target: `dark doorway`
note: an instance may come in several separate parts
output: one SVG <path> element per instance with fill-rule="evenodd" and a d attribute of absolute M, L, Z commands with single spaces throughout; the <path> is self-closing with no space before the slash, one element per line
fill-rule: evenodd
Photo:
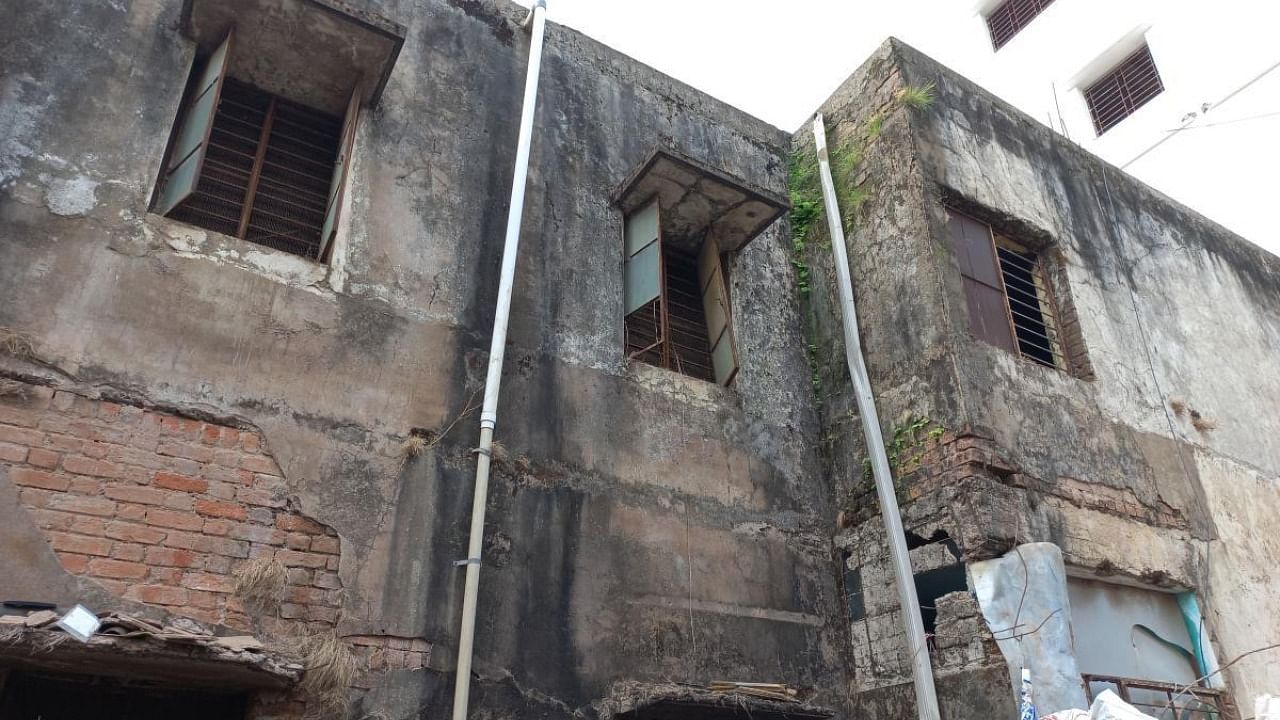
<path fill-rule="evenodd" d="M 243 720 L 246 711 L 247 697 L 242 693 L 179 689 L 106 677 L 13 672 L 3 679 L 3 690 L 0 696 L 0 718 L 7 720 L 171 720 L 175 718 L 186 720 Z"/>

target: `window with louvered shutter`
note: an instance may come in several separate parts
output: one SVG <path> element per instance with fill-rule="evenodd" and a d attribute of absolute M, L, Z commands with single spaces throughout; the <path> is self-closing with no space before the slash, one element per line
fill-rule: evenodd
<path fill-rule="evenodd" d="M 624 221 L 624 341 L 628 358 L 676 371 L 689 376 L 726 385 L 732 382 L 738 369 L 727 286 L 722 263 L 714 239 L 706 238 L 697 256 L 662 240 L 660 206 L 655 202 L 632 213 Z"/>
<path fill-rule="evenodd" d="M 1044 366 L 1062 369 L 1080 378 L 1092 378 L 1092 371 L 1084 351 L 1078 322 L 1068 295 L 1060 303 L 1056 286 L 1061 286 L 1061 281 L 1055 282 L 1045 259 L 1041 254 L 995 231 L 988 224 L 947 207 L 951 244 L 959 263 L 970 322 L 970 331 L 978 338 Z"/>
<path fill-rule="evenodd" d="M 1007 0 L 987 15 L 986 20 L 994 49 L 998 50 L 1006 44 L 1020 31 L 1024 28 L 1046 8 L 1051 4 L 1054 0 Z"/>
<path fill-rule="evenodd" d="M 1084 94 L 1097 135 L 1101 135 L 1133 113 L 1164 90 L 1163 84 L 1148 46 L 1144 44 L 1104 76 L 1085 89 Z"/>
<path fill-rule="evenodd" d="M 184 139 L 204 134 L 194 163 L 175 156 L 185 149 L 183 141 L 175 141 L 168 170 L 161 182 L 155 210 L 176 220 L 314 260 L 323 261 L 337 221 L 359 107 L 359 88 L 354 93 L 345 118 L 311 108 L 225 75 L 227 65 L 225 45 L 206 65 L 178 128 Z"/>

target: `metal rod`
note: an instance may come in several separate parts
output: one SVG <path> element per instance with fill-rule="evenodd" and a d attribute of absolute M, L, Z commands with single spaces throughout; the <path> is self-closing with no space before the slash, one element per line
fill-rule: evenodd
<path fill-rule="evenodd" d="M 497 420 L 497 410 L 524 204 L 545 29 L 546 0 L 535 0 L 530 13 L 532 32 L 505 240 L 480 426 L 480 434 L 471 521 L 452 719 L 467 720 L 478 594 L 493 435 Z"/>
<path fill-rule="evenodd" d="M 813 122 L 822 190 L 837 278 L 847 363 L 854 386 L 889 547 L 909 651 L 919 720 L 941 720 L 920 610 L 891 473 L 868 375 L 861 349 L 853 290 L 840 212 L 831 173 L 823 117 L 819 112 Z"/>

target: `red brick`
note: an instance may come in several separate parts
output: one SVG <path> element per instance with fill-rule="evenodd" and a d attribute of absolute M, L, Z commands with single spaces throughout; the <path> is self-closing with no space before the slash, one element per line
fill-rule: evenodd
<path fill-rule="evenodd" d="M 164 539 L 166 533 L 151 527 L 123 522 L 110 522 L 105 527 L 104 534 L 108 537 L 118 540 L 148 544 L 155 544 Z"/>
<path fill-rule="evenodd" d="M 244 558 L 249 556 L 250 544 L 244 541 L 226 538 L 201 535 L 195 537 L 192 549 L 213 554 L 237 558 Z"/>
<path fill-rule="evenodd" d="M 116 515 L 119 519 L 135 521 L 140 521 L 144 520 L 148 507 L 146 506 L 128 503 L 123 503 L 118 506 Z"/>
<path fill-rule="evenodd" d="M 172 547 L 184 549 L 195 549 L 201 540 L 202 536 L 188 532 L 174 531 L 168 532 L 161 544 L 168 547 Z"/>
<path fill-rule="evenodd" d="M 209 483 L 208 494 L 215 498 L 226 500 L 231 500 L 235 498 L 238 485 L 224 482 L 214 481 Z"/>
<path fill-rule="evenodd" d="M 146 550 L 145 562 L 152 565 L 189 568 L 200 566 L 199 558 L 196 553 L 188 550 L 159 547 L 151 547 Z"/>
<path fill-rule="evenodd" d="M 170 415 L 159 415 L 161 429 L 167 434 L 180 434 L 182 430 L 182 424 L 181 419 Z"/>
<path fill-rule="evenodd" d="M 63 452 L 78 452 L 84 443 L 80 440 L 70 436 L 50 433 L 46 437 L 45 446 L 51 449 Z"/>
<path fill-rule="evenodd" d="M 101 402 L 99 405 L 99 415 L 104 418 L 111 419 L 118 417 L 121 411 L 121 407 L 119 404 L 111 402 Z"/>
<path fill-rule="evenodd" d="M 115 559 L 138 562 L 143 560 L 144 556 L 144 546 L 130 543 L 116 543 L 112 548 L 111 557 Z"/>
<path fill-rule="evenodd" d="M 20 485 L 58 491 L 66 491 L 70 485 L 70 479 L 64 476 L 54 475 L 48 472 L 23 468 L 17 468 L 10 472 L 10 478 L 15 484 Z"/>
<path fill-rule="evenodd" d="M 176 586 L 180 583 L 185 572 L 185 569 L 172 567 L 160 566 L 152 566 L 150 571 L 149 582 L 156 584 L 172 586 Z"/>
<path fill-rule="evenodd" d="M 27 458 L 27 463 L 36 467 L 49 468 L 53 468 L 57 466 L 61 458 L 61 454 L 53 451 L 42 448 L 32 448 Z"/>
<path fill-rule="evenodd" d="M 299 567 L 320 568 L 326 565 L 327 557 L 324 555 L 287 550 L 281 550 L 276 553 L 276 558 L 287 567 Z"/>
<path fill-rule="evenodd" d="M 225 427 L 221 428 L 219 446 L 226 448 L 232 448 L 236 447 L 240 439 L 240 432 L 234 428 Z"/>
<path fill-rule="evenodd" d="M 22 463 L 27 459 L 28 451 L 27 447 L 4 442 L 0 442 L 0 461 L 4 461 L 16 463 Z"/>
<path fill-rule="evenodd" d="M 70 456 L 63 459 L 63 469 L 78 474 L 112 478 L 122 477 L 123 469 L 119 464 L 103 460 L 97 460 L 81 456 Z"/>
<path fill-rule="evenodd" d="M 230 571 L 233 558 L 219 555 L 206 555 L 203 564 L 203 568 L 210 572 L 226 574 Z"/>
<path fill-rule="evenodd" d="M 279 610 L 279 614 L 281 618 L 290 619 L 306 620 L 308 617 L 307 606 L 291 603 L 281 603 Z"/>
<path fill-rule="evenodd" d="M 207 492 L 208 487 L 208 480 L 165 472 L 156 472 L 152 482 L 158 487 L 186 492 L 199 493 Z"/>
<path fill-rule="evenodd" d="M 0 405 L 0 423 L 25 427 L 35 428 L 38 423 L 39 417 L 34 413 L 29 412 L 23 409 Z"/>
<path fill-rule="evenodd" d="M 285 544 L 288 549 L 303 551 L 310 550 L 311 536 L 303 533 L 290 533 L 285 539 Z"/>
<path fill-rule="evenodd" d="M 203 527 L 203 519 L 194 513 L 155 508 L 151 508 L 146 514 L 146 523 L 154 525 L 182 530 L 191 530 L 198 531 Z"/>
<path fill-rule="evenodd" d="M 52 399 L 52 404 L 55 409 L 62 411 L 66 411 L 70 410 L 74 403 L 76 395 L 63 391 L 56 391 Z"/>
<path fill-rule="evenodd" d="M 279 475 L 276 463 L 269 456 L 253 455 L 246 455 L 241 458 L 240 463 L 241 468 L 257 473 L 261 473 L 275 475 Z"/>
<path fill-rule="evenodd" d="M 248 485 L 252 483 L 254 474 L 246 470 L 242 470 L 225 468 L 208 465 L 203 468 L 200 476 L 212 481 L 218 481 L 235 485 Z M 237 455 L 237 464 L 239 455 Z"/>
<path fill-rule="evenodd" d="M 62 566 L 69 572 L 76 574 L 85 574 L 88 570 L 89 557 L 81 555 L 66 553 L 57 553 L 57 556 Z"/>
<path fill-rule="evenodd" d="M 305 568 L 295 568 L 287 568 L 287 583 L 294 585 L 307 585 L 312 584 L 313 575 L 313 571 Z"/>
<path fill-rule="evenodd" d="M 73 422 L 69 426 L 70 433 L 82 439 L 119 444 L 127 444 L 128 436 L 126 432 L 88 422 Z"/>
<path fill-rule="evenodd" d="M 222 596 L 211 592 L 198 590 L 188 590 L 188 602 L 193 607 L 208 609 L 212 609 L 217 607 L 219 600 Z"/>
<path fill-rule="evenodd" d="M 215 452 L 213 461 L 216 465 L 228 468 L 237 468 L 242 457 L 242 452 L 235 450 L 222 449 Z"/>
<path fill-rule="evenodd" d="M 340 553 L 340 542 L 338 538 L 327 537 L 314 537 L 311 543 L 311 550 L 315 552 L 335 555 Z"/>
<path fill-rule="evenodd" d="M 231 528 L 231 524 L 228 520 L 214 519 L 204 521 L 203 532 L 208 535 L 219 536 L 226 536 Z"/>
<path fill-rule="evenodd" d="M 171 509 L 189 511 L 194 510 L 194 504 L 195 500 L 198 496 L 188 493 L 173 491 L 175 492 L 167 492 L 164 501 L 165 506 Z"/>
<path fill-rule="evenodd" d="M 123 597 L 132 584 L 117 580 L 113 580 L 97 578 L 94 581 L 114 596 Z"/>
<path fill-rule="evenodd" d="M 62 494 L 54 494 L 49 497 L 48 508 L 103 517 L 113 516 L 116 511 L 116 503 L 104 498 Z"/>
<path fill-rule="evenodd" d="M 49 542 L 55 550 L 64 552 L 107 557 L 110 553 L 112 542 L 107 539 L 75 535 L 59 532 L 48 532 Z"/>
<path fill-rule="evenodd" d="M 102 488 L 101 480 L 97 478 L 82 476 L 73 476 L 69 487 L 69 491 L 76 494 L 87 495 L 97 495 L 101 494 Z"/>
<path fill-rule="evenodd" d="M 241 433 L 241 444 L 244 449 L 251 452 L 257 452 L 260 448 L 260 436 L 255 433 Z"/>
<path fill-rule="evenodd" d="M 168 495 L 165 491 L 153 488 L 128 485 L 119 485 L 105 488 L 105 496 L 117 500 L 147 505 L 163 505 Z"/>
<path fill-rule="evenodd" d="M 91 574 L 110 578 L 127 579 L 141 579 L 147 576 L 149 568 L 145 565 L 139 563 L 105 559 L 94 559 L 89 562 L 89 570 Z"/>
<path fill-rule="evenodd" d="M 156 456 L 162 463 L 161 468 L 179 474 L 190 476 L 194 476 L 200 474 L 201 468 L 201 463 L 185 458 L 170 456 Z"/>
<path fill-rule="evenodd" d="M 316 587 L 326 589 L 341 589 L 342 585 L 337 573 L 316 571 L 314 577 L 312 584 Z"/>
<path fill-rule="evenodd" d="M 206 516 L 226 518 L 236 520 L 243 520 L 247 515 L 247 509 L 242 505 L 237 503 L 214 500 L 200 499 L 195 502 L 195 508 L 196 512 Z"/>
<path fill-rule="evenodd" d="M 339 557 L 335 555 L 333 556 L 328 556 L 326 563 L 326 569 L 333 571 L 337 571 L 339 568 Z"/>
<path fill-rule="evenodd" d="M 241 523 L 237 523 L 230 526 L 227 536 L 241 540 L 272 545 L 283 545 L 286 536 L 284 532 L 274 527 Z"/>
<path fill-rule="evenodd" d="M 205 425 L 202 429 L 200 438 L 201 442 L 212 445 L 218 442 L 220 435 L 220 428 L 215 425 Z"/>
<path fill-rule="evenodd" d="M 282 494 L 256 488 L 247 488 L 243 487 L 236 491 L 236 499 L 247 504 L 275 508 L 283 508 L 286 504 L 286 497 Z"/>
<path fill-rule="evenodd" d="M 184 587 L 212 592 L 225 593 L 230 593 L 234 591 L 235 582 L 228 576 L 205 573 L 194 572 L 186 574 L 181 583 Z"/>
<path fill-rule="evenodd" d="M 171 608 L 176 612 L 187 617 L 206 624 L 219 624 L 223 622 L 221 614 L 215 610 L 211 610 L 201 609 L 187 606 L 180 608 Z"/>
<path fill-rule="evenodd" d="M 31 508 L 43 508 L 48 506 L 50 500 L 54 493 L 41 489 L 27 487 L 20 489 L 19 495 L 21 504 Z"/>
<path fill-rule="evenodd" d="M 43 434 L 39 431 L 14 427 L 6 425 L 0 425 L 0 441 L 31 447 L 37 447 L 42 445 Z"/>
<path fill-rule="evenodd" d="M 104 443 L 94 442 L 87 442 L 82 445 L 81 452 L 84 456 L 94 459 L 106 458 L 111 448 L 122 446 Z"/>
<path fill-rule="evenodd" d="M 157 454 L 188 459 L 202 463 L 212 462 L 213 458 L 213 450 L 207 447 L 187 443 L 173 442 L 161 442 L 157 449 Z"/>
<path fill-rule="evenodd" d="M 287 531 L 295 531 L 313 534 L 324 534 L 325 530 L 324 526 L 314 521 L 299 515 L 281 514 L 276 516 L 275 522 L 277 527 Z"/>
<path fill-rule="evenodd" d="M 186 589 L 161 585 L 134 585 L 125 594 L 126 598 L 144 603 L 166 605 L 184 605 L 188 603 L 191 594 Z"/>

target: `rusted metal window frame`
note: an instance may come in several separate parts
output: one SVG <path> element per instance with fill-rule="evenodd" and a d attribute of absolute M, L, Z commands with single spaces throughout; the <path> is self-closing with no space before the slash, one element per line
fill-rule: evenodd
<path fill-rule="evenodd" d="M 731 303 L 725 258 L 716 249 L 716 267 L 708 282 L 719 282 L 721 293 L 720 303 L 725 317 L 726 326 L 720 337 L 722 342 L 727 342 L 732 364 L 721 379 L 716 369 L 709 323 L 704 305 L 706 301 L 706 288 L 702 287 L 700 256 L 714 240 L 708 235 L 702 239 L 702 251 L 696 256 L 668 245 L 663 235 L 660 207 L 656 198 L 624 216 L 622 227 L 622 245 L 624 249 L 624 269 L 630 258 L 626 256 L 628 220 L 636 214 L 653 210 L 657 213 L 657 240 L 644 246 L 658 245 L 658 296 L 624 315 L 624 349 L 628 361 L 645 362 L 692 377 L 727 386 L 732 384 L 740 368 L 736 336 L 733 331 Z M 695 306 L 686 308 L 690 319 L 696 319 L 695 325 L 699 325 L 707 347 L 705 353 L 700 349 L 677 344 L 672 323 L 671 274 L 667 265 L 673 262 L 682 262 L 693 284 Z M 648 317 L 657 328 L 657 338 L 642 348 L 632 340 L 636 317 Z M 649 355 L 655 350 L 659 351 L 656 359 Z M 693 362 L 705 357 L 705 363 Z M 638 256 L 644 247 L 633 255 Z"/>
<path fill-rule="evenodd" d="M 1200 713 L 1205 719 L 1217 715 L 1216 720 L 1239 720 L 1239 714 L 1229 693 L 1221 689 L 1194 685 L 1189 687 L 1176 683 L 1085 673 L 1081 675 L 1086 698 L 1090 704 L 1094 700 L 1093 683 L 1113 685 L 1121 699 L 1137 707 L 1154 709 L 1155 713 L 1147 713 L 1159 717 L 1165 717 L 1163 710 L 1173 709 L 1173 717 L 1183 717 L 1180 712 Z M 1135 702 L 1129 690 L 1142 690 L 1165 693 L 1169 701 L 1162 705 L 1153 705 L 1149 703 Z M 1182 696 L 1192 701 L 1185 705 L 1178 705 L 1177 701 Z M 1197 708 L 1192 704 L 1197 702 L 1213 708 Z"/>
<path fill-rule="evenodd" d="M 172 139 L 153 209 L 158 213 L 214 231 L 322 263 L 329 263 L 345 193 L 357 126 L 361 113 L 362 83 L 357 83 L 342 119 L 234 79 L 229 73 L 232 31 L 214 56 L 223 55 L 215 82 L 198 95 L 184 99 L 182 111 L 172 138 L 187 130 L 197 102 L 210 92 L 216 93 L 202 139 L 188 156 L 199 153 L 190 191 L 173 202 L 162 202 L 174 169 L 187 159 L 171 157 L 179 150 Z M 230 81 L 257 94 L 243 97 L 266 97 L 266 110 L 250 151 L 250 139 L 227 128 L 229 124 L 258 125 L 223 113 L 224 102 L 252 112 L 260 111 L 230 99 L 226 85 Z M 205 161 L 210 149 L 216 146 L 224 153 L 251 160 L 249 167 L 226 168 L 238 177 L 211 177 Z M 337 123 L 332 139 L 335 148 L 332 160 L 324 156 L 317 157 L 296 149 L 304 144 L 322 151 L 326 150 L 313 142 L 324 142 L 325 133 L 297 122 L 318 123 Z M 294 130 L 277 138 L 275 134 L 280 103 L 287 105 Z M 258 203 L 264 179 L 276 186 L 271 199 L 278 206 L 268 210 Z M 261 237 L 262 223 L 287 225 L 297 229 L 284 235 L 270 233 Z M 213 141 L 217 132 L 245 143 L 242 149 L 222 147 Z M 282 154 L 320 169 L 321 175 L 279 162 Z M 191 204 L 197 201 L 220 203 L 223 214 Z M 328 190 L 322 195 L 308 184 L 323 177 Z M 225 195 L 210 191 L 209 183 L 223 187 Z M 201 78 L 210 71 L 207 63 L 204 69 L 191 72 Z M 314 195 L 320 201 L 314 205 L 302 196 Z M 293 182 L 282 182 L 280 174 L 293 177 Z M 259 237 L 254 237 L 254 224 L 258 223 Z M 265 166 L 272 165 L 276 172 L 268 173 Z M 313 214 L 315 222 L 306 219 L 306 214 Z M 269 241 L 282 236 L 287 240 Z M 320 133 L 304 139 L 308 133 Z"/>
<path fill-rule="evenodd" d="M 985 18 L 994 50 L 998 51 L 1040 15 L 1055 0 L 1006 0 L 988 13 Z"/>
<path fill-rule="evenodd" d="M 1144 41 L 1141 46 L 1130 53 L 1102 76 L 1085 88 L 1082 92 L 1096 132 L 1099 137 L 1114 127 L 1164 91 L 1163 81 L 1148 44 Z"/>
<path fill-rule="evenodd" d="M 1083 339 L 1064 333 L 1065 319 L 1054 281 L 1046 264 L 1046 251 L 1034 249 L 995 230 L 990 223 L 948 204 L 943 207 L 948 215 L 957 215 L 983 227 L 990 243 L 991 255 L 1003 302 L 1008 331 L 1013 347 L 1006 347 L 984 337 L 987 342 L 1015 353 L 1026 360 L 1045 367 L 1051 367 L 1083 379 L 1092 379 L 1092 372 L 1084 358 Z M 1007 282 L 1006 257 L 1000 253 L 1001 249 L 1014 254 L 1029 265 L 1022 270 L 1032 277 L 1035 295 L 1039 308 L 1027 308 L 1028 313 L 1037 312 L 1040 318 L 1014 311 L 1014 303 L 1026 304 L 1011 297 Z M 1024 340 L 1018 329 L 1041 336 L 1045 342 L 1039 349 L 1047 353 L 1053 362 L 1048 362 L 1024 349 Z M 1026 324 L 1038 324 L 1046 329 L 1043 334 Z M 987 282 L 965 276 L 967 280 L 991 287 Z M 1028 323 L 1019 323 L 1018 317 L 1024 318 Z M 968 312 L 972 322 L 972 308 L 967 308 Z M 1024 288 L 1020 293 L 1029 294 Z"/>

